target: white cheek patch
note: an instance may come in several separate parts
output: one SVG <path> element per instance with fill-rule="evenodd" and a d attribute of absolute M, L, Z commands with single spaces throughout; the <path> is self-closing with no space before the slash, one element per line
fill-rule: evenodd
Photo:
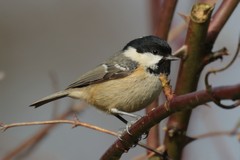
<path fill-rule="evenodd" d="M 125 50 L 123 54 L 127 57 L 134 61 L 138 62 L 141 65 L 145 67 L 149 67 L 154 69 L 155 68 L 157 67 L 157 64 L 163 57 L 159 55 L 155 55 L 151 53 L 138 53 L 135 48 L 131 47 L 130 47 L 126 50 Z"/>

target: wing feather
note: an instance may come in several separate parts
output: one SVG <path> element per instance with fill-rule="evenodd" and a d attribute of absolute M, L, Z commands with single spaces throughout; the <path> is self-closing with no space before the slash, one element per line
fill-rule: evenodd
<path fill-rule="evenodd" d="M 92 70 L 88 72 L 83 75 L 78 79 L 67 87 L 67 89 L 72 88 L 83 87 L 93 83 L 97 83 L 95 82 L 103 78 L 106 73 L 105 74 L 105 69 L 102 65 L 100 66 L 99 66 Z"/>
<path fill-rule="evenodd" d="M 126 69 L 123 70 L 123 67 L 122 69 L 118 68 L 117 67 L 113 65 L 107 66 L 107 70 L 105 65 L 106 64 L 102 65 L 101 65 L 90 71 L 81 76 L 80 78 L 73 83 L 68 86 L 67 89 L 72 88 L 78 88 L 87 86 L 91 84 L 94 84 L 106 81 L 107 80 L 113 79 L 122 78 L 128 75 L 132 72 L 132 70 Z"/>
<path fill-rule="evenodd" d="M 137 68 L 138 64 L 129 59 L 126 59 L 126 58 L 123 54 L 119 53 L 112 57 L 105 63 L 96 67 L 96 68 L 88 72 L 83 75 L 77 80 L 73 83 L 68 86 L 67 89 L 72 88 L 78 88 L 88 86 L 88 85 L 100 83 L 111 79 L 116 79 L 125 77 L 132 73 L 136 68 Z"/>

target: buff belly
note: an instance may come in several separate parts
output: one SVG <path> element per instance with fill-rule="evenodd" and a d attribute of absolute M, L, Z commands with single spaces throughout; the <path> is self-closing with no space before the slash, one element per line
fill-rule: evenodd
<path fill-rule="evenodd" d="M 158 77 L 142 71 L 138 70 L 129 76 L 124 78 L 117 79 L 111 80 L 98 84 L 94 84 L 86 87 L 80 88 L 71 89 L 69 96 L 73 98 L 80 98 L 97 107 L 97 108 L 106 112 L 109 112 L 111 108 L 116 108 L 119 110 L 127 112 L 134 112 L 142 109 L 151 103 L 155 99 L 158 97 L 161 91 L 161 85 L 160 81 Z"/>

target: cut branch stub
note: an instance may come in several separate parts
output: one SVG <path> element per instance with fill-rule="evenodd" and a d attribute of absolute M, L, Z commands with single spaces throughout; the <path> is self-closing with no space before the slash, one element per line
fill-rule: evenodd
<path fill-rule="evenodd" d="M 198 3 L 200 4 L 195 4 L 193 7 L 191 13 L 192 11 L 191 17 L 190 15 L 191 20 L 197 23 L 202 23 L 206 22 L 209 18 L 210 14 L 211 14 L 214 7 L 215 6 L 210 5 L 206 3 Z"/>

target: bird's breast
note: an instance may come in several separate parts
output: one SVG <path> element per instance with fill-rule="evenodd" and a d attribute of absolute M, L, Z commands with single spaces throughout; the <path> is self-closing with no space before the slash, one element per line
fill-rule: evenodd
<path fill-rule="evenodd" d="M 81 92 L 78 93 L 81 94 L 81 98 L 100 109 L 108 112 L 112 108 L 116 108 L 122 111 L 129 112 L 134 112 L 142 109 L 151 103 L 155 99 L 158 97 L 161 91 L 161 84 L 158 76 L 153 75 L 146 72 L 144 68 L 139 68 L 130 75 L 126 77 L 117 79 L 110 80 L 102 83 L 96 84 L 81 88 Z"/>

